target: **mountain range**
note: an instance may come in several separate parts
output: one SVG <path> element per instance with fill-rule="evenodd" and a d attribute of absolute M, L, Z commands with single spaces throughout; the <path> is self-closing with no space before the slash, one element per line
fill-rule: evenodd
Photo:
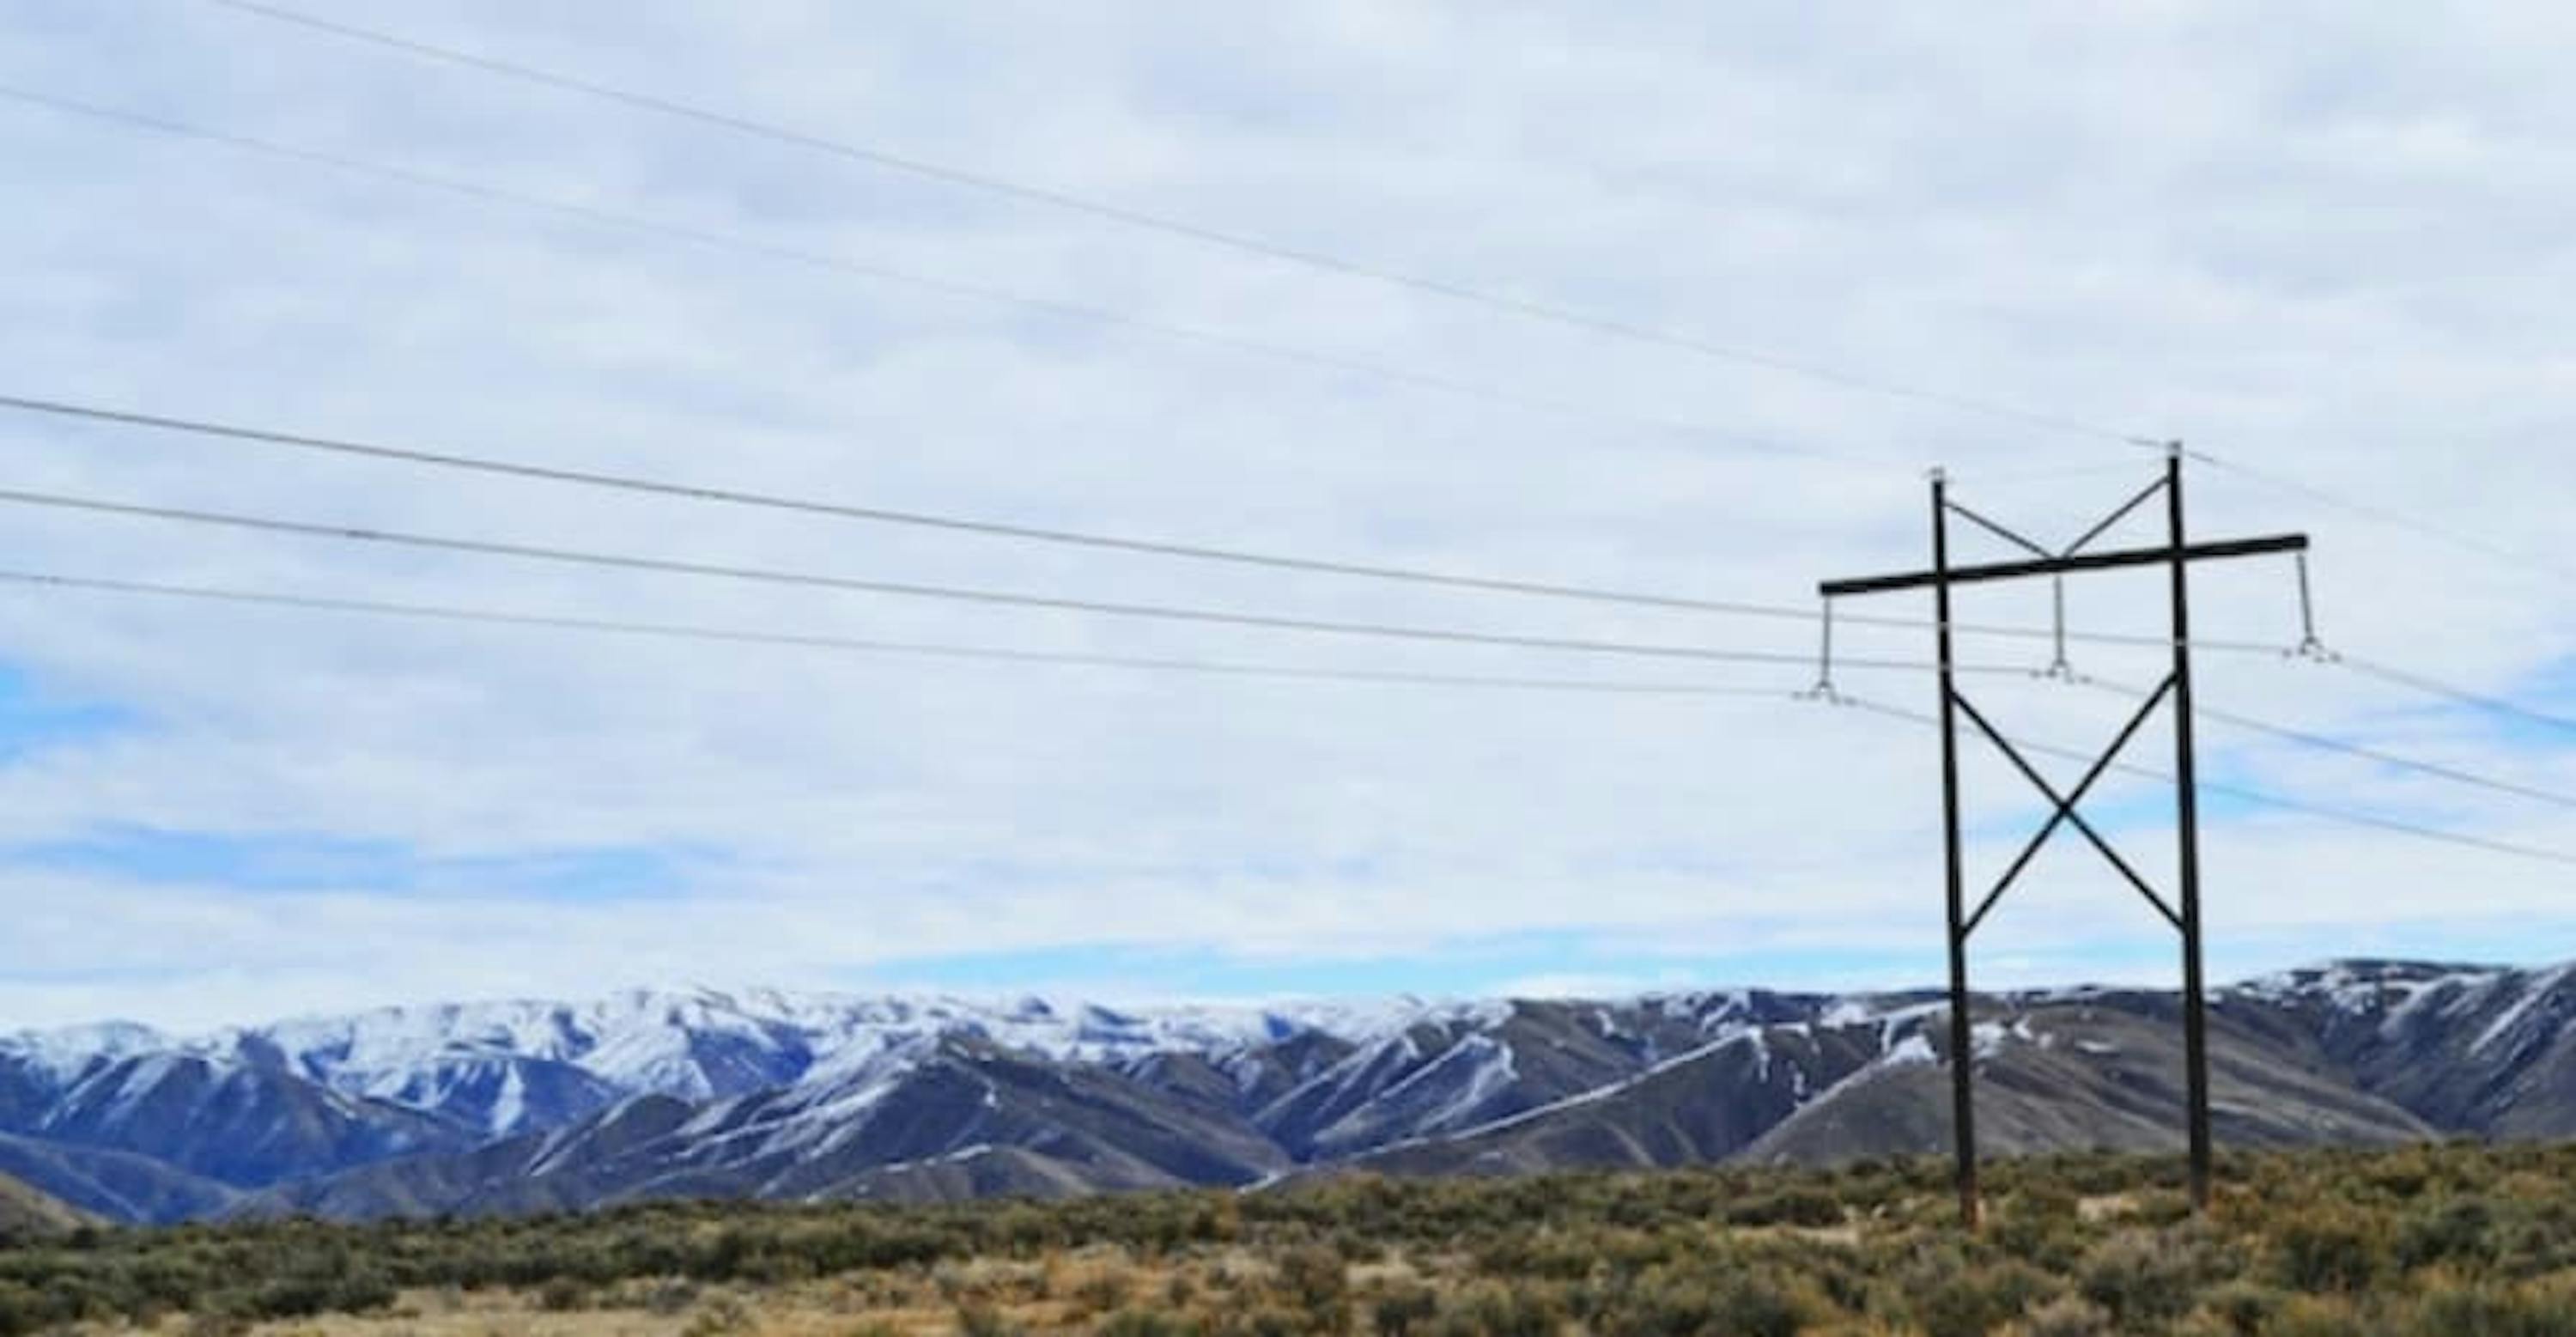
<path fill-rule="evenodd" d="M 1937 993 L 1674 992 L 1614 1000 L 1118 1009 L 1098 1005 L 692 990 L 630 992 L 587 1002 L 507 1002 L 388 1009 L 181 1037 L 120 1023 L 0 1037 L 0 1173 L 93 1218 L 142 1223 L 299 1212 L 337 1217 L 575 1210 L 656 1197 L 914 1201 L 1268 1183 L 1346 1168 L 1409 1176 L 1664 1166 L 1732 1160 L 1804 1163 L 1947 1147 L 1944 1001 Z M 2343 961 L 2246 981 L 2212 995 L 2213 1108 L 2220 1141 L 2233 1145 L 2383 1144 L 2442 1137 L 2559 1138 L 2576 1132 L 2576 967 L 2536 970 L 2394 961 Z M 2179 998 L 2145 989 L 2075 988 L 1980 996 L 1974 1029 L 1981 1135 L 1989 1154 L 2180 1145 Z"/>

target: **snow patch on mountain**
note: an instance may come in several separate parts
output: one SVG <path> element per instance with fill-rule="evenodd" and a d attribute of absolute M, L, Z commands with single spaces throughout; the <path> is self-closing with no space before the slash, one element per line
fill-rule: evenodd
<path fill-rule="evenodd" d="M 2551 999 L 2576 966 L 2561 966 L 2528 978 L 2519 997 L 2494 1019 L 2471 1044 L 2470 1053 L 2483 1053 L 2512 1032 L 2543 1002 Z"/>
<path fill-rule="evenodd" d="M 1909 1036 L 1888 1049 L 1879 1062 L 1879 1066 L 1891 1068 L 1932 1065 L 1938 1064 L 1940 1060 L 1929 1039 L 1925 1034 L 1918 1033 Z"/>
<path fill-rule="evenodd" d="M 14 1059 L 56 1084 L 69 1084 L 94 1066 L 173 1047 L 175 1041 L 163 1032 L 136 1023 L 114 1021 L 64 1028 L 22 1031 L 0 1037 L 0 1058 Z"/>
<path fill-rule="evenodd" d="M 627 1096 L 650 1093 L 702 1103 L 811 1081 L 836 1088 L 943 1038 L 966 1037 L 1068 1063 L 1107 1063 L 1181 1051 L 1219 1061 L 1310 1030 L 1362 1040 L 1394 1035 L 1427 1021 L 1472 1028 L 1497 1019 L 1496 1002 L 1431 1004 L 1412 999 L 1267 1007 L 1187 1005 L 1134 1010 L 1032 997 L 994 1003 L 939 996 L 866 996 L 765 990 L 638 990 L 583 1002 L 516 1000 L 384 1008 L 176 1038 L 141 1026 L 112 1024 L 0 1037 L 0 1060 L 13 1059 L 60 1089 L 120 1060 L 141 1056 L 188 1057 L 219 1065 L 272 1064 L 343 1096 L 415 1107 L 497 1136 L 566 1122 Z"/>

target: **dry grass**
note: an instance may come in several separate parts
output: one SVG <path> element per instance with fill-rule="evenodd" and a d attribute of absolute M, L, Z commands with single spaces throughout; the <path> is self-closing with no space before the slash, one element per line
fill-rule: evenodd
<path fill-rule="evenodd" d="M 660 1204 L 580 1217 L 360 1227 L 288 1222 L 155 1232 L 108 1232 L 0 1252 L 0 1320 L 16 1305 L 14 1334 L 148 1332 L 171 1337 L 518 1337 L 979 1337 L 1073 1333 L 1110 1337 L 1639 1337 L 1667 1333 L 2096 1337 L 2118 1334 L 2576 1337 L 2576 1147 L 2429 1148 L 2230 1157 L 2217 1213 L 2192 1221 L 2172 1159 L 2081 1156 L 1992 1166 L 1987 1231 L 1962 1239 L 1942 1164 L 1887 1162 L 1823 1174 L 1747 1169 L 1438 1183 L 1342 1179 L 1275 1194 L 1190 1193 L 1076 1202 L 917 1209 Z M 121 1327 L 102 1322 L 114 1313 L 164 1316 Z"/>
<path fill-rule="evenodd" d="M 1173 1307 L 1174 1297 L 1225 1296 L 1275 1280 L 1277 1267 L 1241 1249 L 1175 1263 L 1142 1264 L 1117 1248 L 1053 1253 L 1034 1261 L 978 1259 L 905 1274 L 876 1274 L 767 1287 L 699 1286 L 667 1281 L 627 1284 L 576 1297 L 552 1298 L 540 1291 L 410 1291 L 383 1312 L 270 1322 L 229 1330 L 238 1337 L 948 1337 L 969 1331 L 969 1310 L 991 1331 L 1035 1334 L 1091 1331 L 1105 1317 L 1134 1302 Z M 100 1336 L 150 1333 L 162 1337 L 212 1337 L 202 1321 L 176 1315 L 156 1325 L 88 1328 Z M 1351 1270 L 1357 1291 L 1423 1280 L 1410 1264 L 1392 1260 Z"/>
<path fill-rule="evenodd" d="M 838 1284 L 815 1283 L 757 1291 L 715 1290 L 676 1311 L 637 1300 L 607 1300 L 594 1307 L 565 1311 L 550 1309 L 542 1295 L 527 1291 L 488 1292 L 467 1296 L 410 1292 L 390 1309 L 376 1313 L 275 1321 L 221 1330 L 183 1315 L 154 1324 L 86 1327 L 78 1331 L 101 1335 L 154 1334 L 158 1337 L 205 1337 L 218 1330 L 250 1337 L 719 1337 L 942 1337 L 962 1331 L 957 1308 L 927 1299 L 910 1305 L 867 1299 Z M 1070 1316 L 1063 1304 L 1020 1304 L 997 1311 L 1010 1326 L 1030 1333 L 1063 1330 Z"/>

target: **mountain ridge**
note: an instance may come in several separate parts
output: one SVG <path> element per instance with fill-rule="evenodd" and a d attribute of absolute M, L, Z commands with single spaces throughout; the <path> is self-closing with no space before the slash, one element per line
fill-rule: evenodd
<path fill-rule="evenodd" d="M 1914 1153 L 1947 1145 L 1944 997 L 1936 992 L 1663 991 L 1622 999 L 1513 999 L 1122 1008 L 1083 1002 L 690 989 L 381 1009 L 178 1036 L 122 1023 L 0 1036 L 0 1169 L 88 1212 L 130 1222 L 302 1211 L 342 1217 L 577 1209 L 658 1197 L 936 1198 L 1262 1184 L 1313 1173 L 1459 1174 Z M 2271 972 L 2214 992 L 2211 1011 L 2221 1139 L 2247 1146 L 2576 1135 L 2576 969 L 2354 959 Z M 1993 1152 L 2179 1144 L 2178 999 L 2153 989 L 2080 986 L 1979 995 L 1975 1031 L 1983 1130 Z"/>

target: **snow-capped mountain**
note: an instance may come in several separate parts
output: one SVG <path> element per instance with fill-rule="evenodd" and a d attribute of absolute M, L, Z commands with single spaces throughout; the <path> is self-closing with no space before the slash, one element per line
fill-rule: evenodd
<path fill-rule="evenodd" d="M 632 1095 L 652 1094 L 702 1102 L 797 1084 L 811 1075 L 827 1081 L 940 1037 L 970 1037 L 1066 1063 L 1114 1063 L 1172 1051 L 1223 1055 L 1319 1028 L 1349 1035 L 1400 1023 L 1420 1006 L 1279 1010 L 1178 1007 L 1132 1012 L 1032 998 L 996 1005 L 958 999 L 749 992 L 636 990 L 582 1003 L 526 1001 L 399 1007 L 180 1037 L 122 1024 L 0 1037 L 0 1065 L 67 1088 L 109 1061 L 138 1055 L 184 1056 L 226 1071 L 243 1069 L 292 1075 L 347 1098 L 418 1110 L 465 1129 L 497 1135 L 557 1126 Z"/>
<path fill-rule="evenodd" d="M 1278 1038 L 1307 1024 L 1301 1018 L 1253 1009 L 1171 1008 L 1128 1014 L 1089 1004 L 1060 1006 L 1034 997 L 1003 1006 L 952 999 L 696 990 L 680 992 L 634 991 L 583 1004 L 529 1002 L 386 1009 L 347 1017 L 303 1020 L 224 1034 L 204 1043 L 219 1048 L 272 1047 L 309 1075 L 337 1086 L 398 1084 L 438 1059 L 463 1053 L 567 1064 L 615 1088 L 702 1100 L 795 1080 L 816 1064 L 864 1057 L 931 1036 L 968 1035 L 1064 1061 L 1096 1062 L 1173 1049 L 1215 1049 Z"/>
<path fill-rule="evenodd" d="M 685 990 L 629 992 L 584 1002 L 502 1002 L 385 1009 L 183 1037 L 119 1025 L 0 1037 L 0 1170 L 101 1216 L 152 1221 L 226 1211 L 414 1212 L 578 1208 L 650 1196 L 947 1197 L 1257 1182 L 1337 1164 L 1424 1174 L 1939 1150 L 1947 1134 L 1941 998 L 1924 993 L 1851 997 L 1754 991 L 1666 994 L 1614 1001 L 1392 1002 L 1370 1006 L 1110 1008 L 1078 1003 Z M 2349 961 L 2269 976 L 2220 992 L 2212 1007 L 2221 1136 L 2238 1143 L 2377 1142 L 2438 1135 L 2559 1136 L 2576 1132 L 2576 972 Z M 1983 998 L 1976 1033 L 1987 1132 L 1996 1150 L 2166 1145 L 2179 1127 L 2177 1000 L 2153 991 L 2072 989 Z"/>

